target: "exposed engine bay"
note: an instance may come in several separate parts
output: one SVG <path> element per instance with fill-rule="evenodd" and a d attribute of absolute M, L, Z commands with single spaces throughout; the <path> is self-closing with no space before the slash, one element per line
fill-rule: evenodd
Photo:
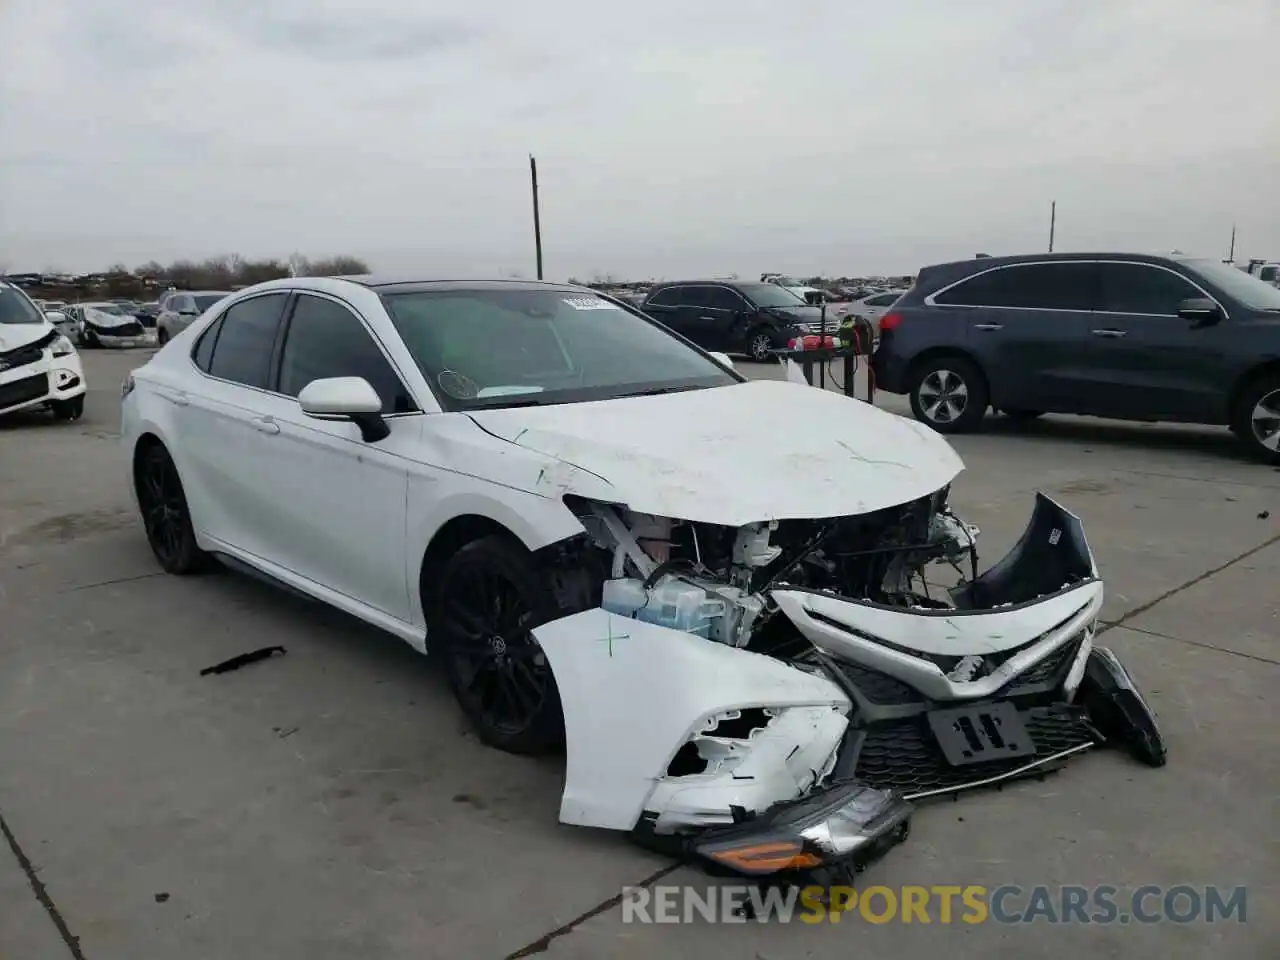
<path fill-rule="evenodd" d="M 636 514 L 618 507 L 580 501 L 571 504 L 597 549 L 607 552 L 609 575 L 601 584 L 600 603 L 607 610 L 689 632 L 738 647 L 747 647 L 778 610 L 769 592 L 784 585 L 892 607 L 935 610 L 971 608 L 989 599 L 979 591 L 940 592 L 927 580 L 927 568 L 937 563 L 955 570 L 962 584 L 977 582 L 977 527 L 959 520 L 947 505 L 948 487 L 929 497 L 869 514 L 823 520 L 795 520 L 763 522 L 736 528 Z M 1089 576 L 1089 569 L 1073 571 L 1077 579 Z M 1012 596 L 999 602 L 1018 602 Z"/>
<path fill-rule="evenodd" d="M 769 876 L 862 864 L 905 837 L 912 802 L 1055 770 L 1073 755 L 1103 743 L 1118 744 L 1149 765 L 1163 765 L 1166 752 L 1152 713 L 1114 653 L 1093 643 L 1104 588 L 1078 518 L 1041 494 L 1022 537 L 1002 560 L 978 574 L 977 528 L 954 516 L 945 487 L 930 496 L 865 514 L 828 519 L 768 521 L 735 528 L 634 513 L 620 506 L 566 496 L 586 533 L 558 564 L 576 585 L 570 614 L 533 630 L 553 669 L 563 707 L 568 757 L 560 820 L 566 823 L 630 831 L 642 843 L 741 874 Z M 950 569 L 952 586 L 936 582 Z"/>

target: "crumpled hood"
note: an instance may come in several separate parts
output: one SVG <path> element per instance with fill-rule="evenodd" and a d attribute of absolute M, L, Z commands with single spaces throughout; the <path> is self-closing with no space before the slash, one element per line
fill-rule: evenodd
<path fill-rule="evenodd" d="M 96 327 L 107 329 L 118 327 L 135 322 L 135 317 L 130 316 L 112 314 L 86 307 L 84 313 L 86 321 Z"/>
<path fill-rule="evenodd" d="M 55 327 L 45 318 L 41 323 L 7 324 L 0 324 L 0 353 L 5 353 L 38 341 L 47 336 Z"/>
<path fill-rule="evenodd" d="M 731 526 L 772 519 L 820 518 L 865 513 L 917 499 L 944 487 L 964 468 L 961 459 L 942 437 L 920 424 L 830 391 L 778 381 L 752 381 L 731 386 L 664 395 L 582 403 L 474 411 L 469 414 L 488 433 L 575 466 L 556 480 L 562 492 L 621 503 L 639 512 Z"/>

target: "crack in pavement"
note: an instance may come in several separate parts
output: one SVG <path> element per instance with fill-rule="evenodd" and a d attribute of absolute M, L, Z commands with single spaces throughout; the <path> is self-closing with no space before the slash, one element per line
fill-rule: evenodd
<path fill-rule="evenodd" d="M 1159 595 L 1153 599 L 1125 613 L 1115 620 L 1106 623 L 1094 635 L 1099 635 L 1115 627 L 1126 625 L 1129 621 L 1148 612 L 1157 605 L 1203 582 L 1235 565 L 1280 542 L 1280 532 L 1252 548 L 1221 564 Z"/>
<path fill-rule="evenodd" d="M 74 960 L 86 960 L 80 947 L 79 938 L 72 934 L 65 920 L 52 900 L 45 886 L 38 876 L 35 867 L 24 851 L 1 813 L 0 816 L 0 829 L 27 879 L 38 901 L 46 911 Z"/>
<path fill-rule="evenodd" d="M 1272 659 L 1258 655 L 1233 650 L 1202 641 L 1189 640 L 1152 630 L 1124 625 L 1123 629 L 1149 636 L 1189 645 L 1259 662 L 1280 666 L 1280 660 Z"/>
<path fill-rule="evenodd" d="M 1094 636 L 1098 636 L 1115 627 L 1126 626 L 1127 622 L 1149 611 L 1159 604 L 1201 583 L 1273 545 L 1280 543 L 1280 534 L 1276 534 L 1260 544 L 1213 568 L 1159 595 L 1154 599 L 1131 610 L 1116 620 L 1104 623 Z M 584 923 L 620 904 L 623 894 L 619 893 L 603 901 L 567 923 L 541 936 L 525 946 L 506 956 L 503 960 L 518 960 L 546 952 L 553 941 L 572 932 Z M 633 886 L 648 887 L 672 873 L 684 864 L 677 862 L 654 873 Z M 1214 647 L 1210 648 L 1226 653 L 1271 662 L 1262 658 Z M 1199 646 L 1211 646 L 1191 641 L 1179 641 Z"/>

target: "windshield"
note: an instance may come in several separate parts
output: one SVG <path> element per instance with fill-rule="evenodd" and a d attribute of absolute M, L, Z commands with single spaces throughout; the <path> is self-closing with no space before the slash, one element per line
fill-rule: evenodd
<path fill-rule="evenodd" d="M 200 294 L 193 297 L 195 304 L 197 310 L 202 313 L 227 295 L 219 293 L 213 294 Z"/>
<path fill-rule="evenodd" d="M 0 281 L 0 324 L 41 324 L 46 322 L 43 314 L 23 292 Z"/>
<path fill-rule="evenodd" d="M 572 290 L 509 289 L 463 289 L 383 294 L 384 304 L 406 347 L 447 410 L 465 410 L 518 405 L 566 403 L 724 386 L 740 382 L 740 378 L 645 318 L 597 296 Z"/>
<path fill-rule="evenodd" d="M 1280 310 L 1280 290 L 1245 272 L 1234 266 L 1211 260 L 1190 260 L 1183 263 L 1187 269 L 1218 287 L 1225 293 L 1249 308 L 1261 310 Z"/>
<path fill-rule="evenodd" d="M 800 307 L 807 305 L 804 300 L 784 287 L 769 283 L 752 284 L 736 284 L 736 289 L 750 300 L 757 306 L 791 308 Z"/>

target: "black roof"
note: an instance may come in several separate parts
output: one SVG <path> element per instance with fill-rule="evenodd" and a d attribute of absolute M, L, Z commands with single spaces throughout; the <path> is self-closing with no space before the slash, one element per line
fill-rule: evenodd
<path fill-rule="evenodd" d="M 968 259 L 931 264 L 930 268 L 966 266 L 975 266 L 986 269 L 996 266 L 1029 262 L 1118 259 L 1139 262 L 1162 263 L 1195 259 L 1181 254 L 1169 254 L 1165 255 L 1116 251 L 1076 252 L 1042 253 L 995 256 L 986 255 Z"/>

